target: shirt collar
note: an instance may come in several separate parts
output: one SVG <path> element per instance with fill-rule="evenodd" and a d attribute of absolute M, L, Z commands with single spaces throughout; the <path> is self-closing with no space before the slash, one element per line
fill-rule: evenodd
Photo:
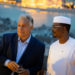
<path fill-rule="evenodd" d="M 31 34 L 26 41 L 22 43 L 29 43 L 29 42 L 31 38 Z M 22 42 L 21 41 L 20 38 L 18 36 L 18 41 Z"/>

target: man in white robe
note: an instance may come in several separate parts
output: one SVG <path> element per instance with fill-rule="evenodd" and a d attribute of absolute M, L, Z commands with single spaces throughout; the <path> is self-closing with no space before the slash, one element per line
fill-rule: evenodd
<path fill-rule="evenodd" d="M 58 40 L 53 43 L 50 47 L 48 59 L 47 66 L 47 71 L 46 75 L 75 75 L 75 39 L 69 36 L 69 32 L 71 24 L 71 19 L 67 17 L 61 16 L 56 16 L 55 18 L 54 16 L 53 24 L 52 28 L 53 36 L 57 38 Z"/>

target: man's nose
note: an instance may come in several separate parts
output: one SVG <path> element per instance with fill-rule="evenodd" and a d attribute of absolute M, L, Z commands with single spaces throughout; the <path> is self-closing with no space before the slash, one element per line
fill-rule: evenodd
<path fill-rule="evenodd" d="M 23 26 L 18 27 L 21 29 L 23 29 Z"/>

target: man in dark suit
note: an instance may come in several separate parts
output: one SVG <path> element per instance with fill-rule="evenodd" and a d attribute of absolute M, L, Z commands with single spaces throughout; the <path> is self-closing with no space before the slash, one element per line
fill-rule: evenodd
<path fill-rule="evenodd" d="M 0 45 L 0 75 L 36 75 L 36 73 L 40 70 L 41 70 L 43 63 L 44 53 L 45 49 L 45 45 L 41 42 L 35 38 L 31 35 L 31 31 L 33 28 L 33 20 L 31 16 L 21 15 L 19 19 L 17 29 L 17 33 L 12 33 L 3 35 L 3 39 L 1 44 Z"/>

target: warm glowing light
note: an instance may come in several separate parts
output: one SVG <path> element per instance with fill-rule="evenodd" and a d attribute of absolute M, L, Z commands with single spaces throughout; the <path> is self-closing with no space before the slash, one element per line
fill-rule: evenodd
<path fill-rule="evenodd" d="M 11 3 L 16 4 L 16 1 L 10 0 L 12 1 L 8 1 L 8 3 Z"/>
<path fill-rule="evenodd" d="M 40 8 L 46 9 L 47 8 L 60 8 L 62 5 L 62 0 L 22 0 L 21 3 L 21 4 L 23 7 L 27 7 Z"/>
<path fill-rule="evenodd" d="M 3 0 L 3 2 L 7 2 L 7 0 Z"/>
<path fill-rule="evenodd" d="M 3 0 L 0 0 L 0 2 L 3 2 Z"/>
<path fill-rule="evenodd" d="M 17 6 L 21 6 L 21 3 L 17 3 L 16 2 Z"/>
<path fill-rule="evenodd" d="M 4 2 L 16 4 L 18 6 L 28 7 L 35 8 L 41 8 L 45 9 L 50 8 L 62 8 L 62 3 L 63 5 L 62 0 L 21 0 L 21 2 L 16 2 L 16 0 L 0 0 L 0 2 Z M 68 8 L 72 8 L 73 2 L 66 2 L 66 4 L 65 4 Z M 75 9 L 75 4 L 74 7 Z"/>
<path fill-rule="evenodd" d="M 75 4 L 74 7 L 75 9 Z"/>
<path fill-rule="evenodd" d="M 36 5 L 35 0 L 22 0 L 21 3 L 22 6 L 27 7 L 34 7 L 35 9 Z"/>
<path fill-rule="evenodd" d="M 70 5 L 68 1 L 66 4 L 69 8 Z"/>

